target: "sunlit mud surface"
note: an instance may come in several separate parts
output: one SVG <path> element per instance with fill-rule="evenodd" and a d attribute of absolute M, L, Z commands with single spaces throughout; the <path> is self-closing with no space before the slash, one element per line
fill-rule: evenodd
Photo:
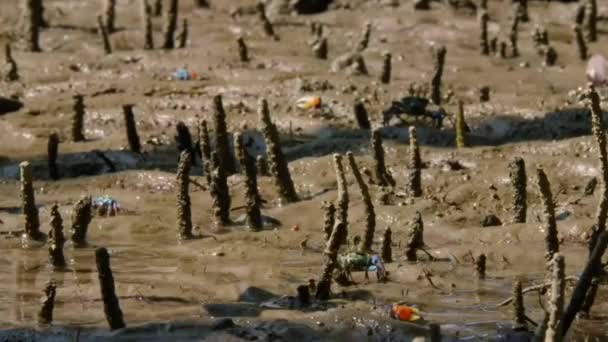
<path fill-rule="evenodd" d="M 117 31 L 111 38 L 116 52 L 106 57 L 94 27 L 97 1 L 45 0 L 46 15 L 52 26 L 41 34 L 42 54 L 14 51 L 22 81 L 0 84 L 0 96 L 18 95 L 25 105 L 21 111 L 0 116 L 0 327 L 0 340 L 167 340 L 207 339 L 220 341 L 245 340 L 406 340 L 426 334 L 426 322 L 439 323 L 445 339 L 486 340 L 505 337 L 512 325 L 512 308 L 495 306 L 511 295 L 513 279 L 520 278 L 525 287 L 545 281 L 545 251 L 541 204 L 536 184 L 536 165 L 542 165 L 551 182 L 567 275 L 579 275 L 587 258 L 585 234 L 593 224 L 600 191 L 585 197 L 585 184 L 599 173 L 597 146 L 590 133 L 590 120 L 586 111 L 569 92 L 585 85 L 585 63 L 577 58 L 571 31 L 575 4 L 530 1 L 531 22 L 520 24 L 520 58 L 480 57 L 477 17 L 433 1 L 431 11 L 415 11 L 408 0 L 397 7 L 383 5 L 391 1 L 336 1 L 347 4 L 318 15 L 270 17 L 281 40 L 266 38 L 255 14 L 230 17 L 232 8 L 253 6 L 254 0 L 211 1 L 212 10 L 194 9 L 192 1 L 181 1 L 180 15 L 190 20 L 190 37 L 187 49 L 144 51 L 138 1 L 118 0 Z M 456 95 L 444 105 L 449 114 L 457 112 L 457 99 L 463 99 L 473 147 L 456 150 L 451 116 L 440 131 L 422 123 L 418 130 L 424 168 L 422 174 L 424 197 L 413 201 L 404 196 L 407 175 L 408 127 L 386 127 L 383 132 L 387 163 L 397 183 L 395 194 L 386 205 L 377 200 L 385 189 L 370 185 L 378 221 L 373 249 L 379 252 L 385 227 L 392 227 L 394 262 L 388 264 L 389 282 L 379 284 L 372 273 L 368 281 L 362 272 L 353 274 L 356 285 L 331 287 L 335 298 L 316 310 L 271 309 L 259 304 L 284 295 L 295 296 L 297 287 L 320 276 L 324 246 L 322 201 L 335 201 L 337 185 L 330 154 L 352 151 L 360 165 L 372 169 L 369 132 L 358 129 L 351 110 L 355 99 L 364 99 L 374 127 L 382 125 L 382 110 L 406 94 L 410 83 L 427 84 L 432 74 L 431 45 L 445 45 L 448 49 L 443 87 L 444 95 L 451 88 Z M 174 140 L 176 122 L 184 121 L 195 136 L 200 119 L 212 120 L 211 98 L 222 93 L 230 132 L 245 131 L 255 142 L 249 151 L 264 154 L 264 144 L 258 132 L 257 101 L 263 96 L 269 101 L 271 114 L 281 132 L 284 152 L 302 202 L 282 206 L 270 177 L 259 178 L 263 214 L 282 223 L 255 234 L 239 223 L 220 230 L 213 224 L 210 193 L 191 184 L 193 222 L 198 239 L 178 243 L 175 192 L 176 150 Z M 82 195 L 113 197 L 123 209 L 117 217 L 94 217 L 88 232 L 88 248 L 76 249 L 66 243 L 67 270 L 59 272 L 49 268 L 47 246 L 22 247 L 20 234 L 23 229 L 19 195 L 19 162 L 32 162 L 42 230 L 48 232 L 50 206 L 59 204 L 68 236 L 73 205 Z M 108 247 L 120 302 L 129 329 L 110 333 L 105 322 L 95 264 L 95 247 Z M 528 224 L 511 224 L 511 195 L 507 165 L 516 155 L 525 159 L 528 173 Z M 608 340 L 608 293 L 602 285 L 589 319 L 577 320 L 571 332 L 572 340 Z M 353 49 L 367 20 L 373 24 L 370 46 L 363 54 L 371 77 L 329 72 L 332 59 Z M 425 242 L 434 262 L 421 252 L 419 263 L 407 263 L 404 252 L 408 223 L 418 210 L 423 216 Z M 543 67 L 530 38 L 535 23 L 544 24 L 559 55 L 557 66 Z M 52 278 L 58 283 L 53 327 L 34 330 L 44 284 Z M 351 172 L 347 169 L 350 194 L 349 237 L 362 236 L 365 225 L 362 199 Z M 144 153 L 140 156 L 127 151 L 121 105 L 133 104 Z M 71 143 L 70 128 L 74 93 L 86 95 L 85 142 Z M 309 45 L 311 20 L 324 23 L 329 42 L 329 60 L 315 59 Z M 490 35 L 507 34 L 511 1 L 490 1 Z M 47 137 L 52 131 L 60 133 L 59 181 L 50 181 L 46 163 Z M 425 321 L 417 325 L 396 321 L 389 318 L 390 304 L 401 301 L 419 308 Z M 244 177 L 238 174 L 229 177 L 234 222 L 244 215 Z M 18 20 L 18 9 L 13 1 L 0 0 L 0 43 Z M 319 95 L 333 114 L 299 110 L 294 103 L 304 95 Z M 526 314 L 538 323 L 544 315 L 537 291 L 525 295 Z M 378 83 L 383 51 L 393 54 L 393 78 L 389 86 Z M 235 45 L 238 33 L 245 37 L 252 61 L 239 63 Z M 172 81 L 174 70 L 184 66 L 200 75 L 199 81 Z M 478 280 L 471 255 L 487 255 L 487 278 Z M 601 20 L 599 42 L 589 46 L 591 53 L 605 53 L 608 23 Z M 481 220 L 490 213 L 498 216 L 504 225 L 481 228 Z M 483 85 L 491 88 L 491 101 L 479 103 L 478 89 Z M 205 184 L 200 164 L 193 168 L 192 180 Z M 155 18 L 156 44 L 160 46 L 162 18 Z M 222 327 L 224 317 L 232 318 L 237 327 Z"/>

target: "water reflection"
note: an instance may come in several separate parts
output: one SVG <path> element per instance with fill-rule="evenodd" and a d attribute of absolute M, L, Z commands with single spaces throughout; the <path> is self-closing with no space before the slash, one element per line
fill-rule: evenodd
<path fill-rule="evenodd" d="M 12 316 L 15 322 L 30 322 L 36 315 L 35 310 L 31 304 L 34 296 L 36 296 L 37 290 L 36 285 L 39 274 L 45 269 L 45 263 L 46 259 L 41 259 L 38 251 L 18 250 L 14 250 L 14 276 L 15 282 L 14 293 L 14 297 L 12 305 Z"/>

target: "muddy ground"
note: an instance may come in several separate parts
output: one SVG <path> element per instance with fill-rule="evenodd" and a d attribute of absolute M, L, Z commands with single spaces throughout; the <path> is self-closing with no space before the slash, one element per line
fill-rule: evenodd
<path fill-rule="evenodd" d="M 49 28 L 41 33 L 42 54 L 13 49 L 22 81 L 0 84 L 0 96 L 17 96 L 26 104 L 21 111 L 0 116 L 0 249 L 0 327 L 4 329 L 35 328 L 42 289 L 50 278 L 58 283 L 53 328 L 34 331 L 4 330 L 0 339 L 95 340 L 157 338 L 235 340 L 257 338 L 261 340 L 392 340 L 424 336 L 426 327 L 389 320 L 388 307 L 398 300 L 419 307 L 425 320 L 440 324 L 445 338 L 488 340 L 503 337 L 512 324 L 512 308 L 495 306 L 510 295 L 513 279 L 522 278 L 525 287 L 543 281 L 545 266 L 540 200 L 536 186 L 535 166 L 542 165 L 550 178 L 559 218 L 558 227 L 568 276 L 580 274 L 587 256 L 584 234 L 593 223 L 599 195 L 583 196 L 586 183 L 599 175 L 596 145 L 591 135 L 588 114 L 568 93 L 585 85 L 585 62 L 578 59 L 571 30 L 576 3 L 530 1 L 530 22 L 520 24 L 520 58 L 480 57 L 476 15 L 434 1 L 430 11 L 415 11 L 410 1 L 345 1 L 337 1 L 328 12 L 312 16 L 270 16 L 280 40 L 268 39 L 252 10 L 253 0 L 211 1 L 212 9 L 195 9 L 192 1 L 180 1 L 180 17 L 190 21 L 190 36 L 187 49 L 144 51 L 139 1 L 117 0 L 117 32 L 110 37 L 116 52 L 106 56 L 94 27 L 99 1 L 45 0 Z M 391 278 L 386 284 L 364 279 L 363 273 L 354 273 L 355 286 L 332 286 L 335 297 L 323 311 L 261 309 L 259 302 L 281 295 L 295 295 L 297 286 L 319 276 L 323 260 L 322 202 L 336 200 L 336 181 L 330 154 L 353 151 L 360 165 L 371 167 L 369 132 L 357 128 L 351 109 L 355 99 L 364 99 L 375 128 L 382 125 L 381 111 L 394 99 L 405 96 L 411 83 L 428 84 L 432 74 L 431 46 L 447 46 L 443 91 L 456 94 L 444 105 L 449 114 L 457 111 L 457 99 L 463 99 L 473 147 L 455 149 L 452 119 L 440 131 L 422 123 L 418 130 L 423 162 L 423 198 L 413 200 L 397 196 L 388 205 L 375 201 L 377 224 L 374 248 L 379 251 L 383 229 L 392 227 L 394 262 L 386 264 Z M 261 177 L 258 186 L 265 201 L 263 214 L 281 220 L 281 225 L 254 234 L 238 224 L 219 231 L 212 222 L 210 193 L 192 185 L 193 220 L 201 239 L 178 243 L 175 200 L 176 149 L 173 138 L 177 121 L 184 121 L 196 135 L 199 119 L 211 120 L 211 98 L 222 93 L 228 116 L 228 129 L 258 136 L 257 101 L 265 96 L 282 135 L 283 146 L 302 202 L 280 206 L 270 177 Z M 67 233 L 73 204 L 83 195 L 110 195 L 125 209 L 116 217 L 94 217 L 88 234 L 89 249 L 64 248 L 70 265 L 64 273 L 50 270 L 44 245 L 23 249 L 19 237 L 8 233 L 24 229 L 19 200 L 18 164 L 27 159 L 34 165 L 35 189 L 43 230 L 48 232 L 50 205 L 59 203 Z M 128 326 L 140 328 L 110 333 L 104 317 L 93 253 L 99 245 L 110 249 L 117 291 Z M 511 195 L 507 165 L 515 156 L 526 159 L 528 175 L 529 208 L 527 224 L 510 224 Z M 384 128 L 387 163 L 397 182 L 396 194 L 405 193 L 408 147 L 407 126 Z M 367 20 L 372 24 L 371 44 L 363 54 L 370 76 L 356 76 L 330 72 L 331 60 L 353 49 Z M 602 286 L 590 317 L 575 323 L 572 340 L 608 340 L 608 292 Z M 405 232 L 416 211 L 422 212 L 427 250 L 441 261 L 406 262 L 404 252 Z M 140 157 L 127 151 L 121 105 L 133 103 L 144 153 Z M 544 67 L 530 36 L 536 23 L 547 27 L 551 44 L 560 55 L 556 66 Z M 75 92 L 86 95 L 85 142 L 71 143 L 69 126 Z M 507 36 L 511 11 L 511 1 L 489 1 L 490 35 Z M 349 236 L 362 235 L 365 223 L 359 191 L 349 170 L 348 177 L 351 192 Z M 329 44 L 329 60 L 315 59 L 310 46 L 310 21 L 324 22 Z M 61 181 L 50 181 L 46 164 L 47 138 L 51 132 L 59 132 Z M 0 1 L 0 28 L 4 42 L 18 22 L 19 10 L 14 1 Z M 320 95 L 334 115 L 298 110 L 295 101 L 305 95 Z M 244 206 L 244 178 L 238 174 L 229 178 L 233 207 Z M 393 54 L 393 76 L 390 85 L 378 83 L 383 51 Z M 527 315 L 538 323 L 543 317 L 537 292 L 525 296 Z M 607 53 L 608 21 L 599 22 L 599 41 L 589 45 L 591 53 Z M 469 253 L 487 255 L 487 279 L 477 280 Z M 234 38 L 243 34 L 250 50 L 251 62 L 239 62 Z M 175 69 L 185 66 L 200 76 L 196 81 L 171 80 Z M 500 226 L 482 228 L 481 219 L 495 213 L 504 223 Z M 212 330 L 220 317 L 231 317 L 238 327 Z M 480 86 L 490 86 L 491 100 L 480 104 L 478 92 Z M 101 151 L 116 164 L 114 173 L 93 151 Z M 160 46 L 162 18 L 154 18 L 156 46 Z M 201 167 L 194 167 L 192 178 L 204 183 Z M 372 197 L 377 198 L 382 190 L 371 185 Z M 231 213 L 235 220 L 245 212 L 238 208 Z M 434 288 L 422 274 L 430 271 Z M 264 153 L 263 143 L 254 152 Z M 240 6 L 240 15 L 230 16 Z"/>

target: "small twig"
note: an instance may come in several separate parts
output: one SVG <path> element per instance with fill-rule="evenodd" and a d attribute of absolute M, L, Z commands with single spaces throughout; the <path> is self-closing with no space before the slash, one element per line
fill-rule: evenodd
<path fill-rule="evenodd" d="M 529 316 L 525 315 L 524 316 L 525 318 L 527 322 L 528 322 L 534 326 L 536 326 L 534 327 L 538 326 L 538 323 L 537 323 L 530 318 Z"/>
<path fill-rule="evenodd" d="M 199 188 L 204 191 L 207 191 L 208 190 L 207 187 L 201 184 L 195 180 L 190 177 L 190 183 L 191 183 Z"/>
<path fill-rule="evenodd" d="M 420 248 L 418 249 L 422 251 L 429 256 L 430 260 L 431 261 L 435 261 L 438 259 L 436 258 L 425 249 L 424 248 Z"/>
<path fill-rule="evenodd" d="M 538 293 L 538 297 L 539 305 L 542 310 L 545 316 L 546 315 L 549 314 L 544 305 L 543 297 L 544 299 L 542 292 L 539 291 Z"/>
<path fill-rule="evenodd" d="M 543 290 L 551 286 L 551 283 L 543 283 L 545 284 L 540 284 L 532 286 L 525 288 L 522 290 L 522 294 L 523 294 L 534 291 L 538 291 Z M 513 297 L 510 297 L 495 306 L 500 307 L 505 306 L 509 304 L 513 301 Z M 578 281 L 578 277 L 576 276 L 569 276 L 564 279 L 567 281 Z"/>
<path fill-rule="evenodd" d="M 427 270 L 423 269 L 423 273 L 425 277 L 431 286 L 432 288 L 440 290 L 440 288 L 436 286 L 433 282 L 431 278 L 431 274 Z"/>

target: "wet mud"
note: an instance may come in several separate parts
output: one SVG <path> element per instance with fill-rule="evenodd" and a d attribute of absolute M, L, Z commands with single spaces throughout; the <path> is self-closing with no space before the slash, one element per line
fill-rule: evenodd
<path fill-rule="evenodd" d="M 418 336 L 430 339 L 428 322 L 439 323 L 444 340 L 524 340 L 530 336 L 513 330 L 513 308 L 496 305 L 511 296 L 515 279 L 525 288 L 546 282 L 544 204 L 536 185 L 536 167 L 543 166 L 553 193 L 560 253 L 565 258 L 565 277 L 580 276 L 588 257 L 587 242 L 602 192 L 587 189 L 591 178 L 601 179 L 597 145 L 591 133 L 591 115 L 581 95 L 586 83 L 586 61 L 580 60 L 572 27 L 577 3 L 529 1 L 529 22 L 519 22 L 518 58 L 504 58 L 480 55 L 478 16 L 463 8 L 455 9 L 446 2 L 430 2 L 431 10 L 414 10 L 414 1 L 337 0 L 324 12 L 308 15 L 284 15 L 269 5 L 267 15 L 275 34 L 268 37 L 253 0 L 209 1 L 211 8 L 195 8 L 196 1 L 179 1 L 179 29 L 186 18 L 190 26 L 185 49 L 147 49 L 140 1 L 116 1 L 115 29 L 109 36 L 112 52 L 107 55 L 96 25 L 103 8 L 98 1 L 45 0 L 45 16 L 49 26 L 40 32 L 40 52 L 28 52 L 16 42 L 11 53 L 18 66 L 19 80 L 0 82 L 0 98 L 20 101 L 8 112 L 0 114 L 0 340 L 49 341 L 163 340 L 167 339 L 225 341 L 258 340 L 310 341 L 335 340 L 411 340 Z M 217 226 L 204 164 L 194 153 L 189 186 L 193 238 L 179 239 L 176 198 L 179 153 L 175 140 L 177 122 L 184 122 L 196 142 L 201 120 L 206 120 L 213 133 L 213 97 L 222 94 L 231 151 L 236 131 L 253 158 L 267 154 L 258 108 L 259 100 L 266 99 L 297 194 L 297 201 L 283 201 L 271 175 L 256 174 L 264 229 L 253 232 L 246 226 L 246 177 L 241 173 L 230 174 L 231 223 Z M 297 300 L 297 287 L 319 279 L 325 260 L 324 202 L 338 203 L 338 188 L 332 154 L 352 152 L 369 188 L 376 219 L 371 249 L 380 255 L 385 230 L 391 227 L 392 255 L 386 283 L 353 271 L 350 287 L 332 283 L 332 299 L 303 308 Z M 25 228 L 20 196 L 20 162 L 30 161 L 41 232 L 51 231 L 51 210 L 56 203 L 64 224 L 66 268 L 56 269 L 49 265 L 46 241 L 21 241 Z M 399 117 L 384 127 L 382 111 L 406 95 L 411 87 L 432 84 L 434 47 L 446 46 L 441 105 L 447 114 L 441 129 L 423 117 Z M 108 248 L 118 300 L 127 328 L 110 331 L 105 318 L 95 262 L 95 249 Z M 69 238 L 74 206 L 84 196 L 109 196 L 121 206 L 116 216 L 94 214 L 83 245 L 74 246 Z M 574 341 L 608 339 L 608 289 L 602 279 L 591 314 L 575 321 L 567 336 Z M 341 251 L 358 249 L 352 239 L 366 235 L 366 204 L 348 163 L 344 162 L 349 197 L 348 240 Z M 359 128 L 354 103 L 364 103 L 372 128 L 381 132 L 386 170 L 397 185 L 380 187 L 366 171 L 375 170 L 371 130 Z M 508 164 L 515 158 L 523 158 L 527 172 L 527 215 L 524 223 L 513 223 L 513 193 Z M 512 1 L 488 1 L 488 35 L 506 40 L 511 26 Z M 415 125 L 421 160 L 421 197 L 409 195 L 410 125 Z M 11 31 L 20 25 L 20 8 L 11 1 L 0 1 L 0 44 L 15 40 Z M 545 66 L 531 35 L 537 23 L 547 28 L 551 45 L 559 55 L 555 66 Z M 424 248 L 413 262 L 406 257 L 409 225 L 419 212 L 424 223 Z M 39 327 L 37 320 L 44 288 L 51 279 L 57 284 L 52 326 Z M 608 8 L 599 0 L 598 41 L 588 43 L 589 55 L 608 52 Z M 332 60 L 354 51 L 364 59 L 368 75 L 332 70 Z M 424 320 L 413 323 L 390 319 L 390 306 L 398 301 L 418 307 Z M 524 293 L 526 316 L 540 324 L 545 314 L 538 292 Z M 328 50 L 326 60 L 314 55 L 310 22 L 322 23 Z M 79 93 L 84 99 L 83 141 L 73 142 L 74 96 Z M 123 108 L 127 104 L 131 107 L 142 153 L 135 153 L 127 138 Z M 456 115 L 462 100 L 467 130 L 466 148 L 456 147 Z M 50 134 L 58 136 L 56 171 L 51 172 L 47 155 Z M 155 47 L 162 47 L 164 18 L 151 16 Z M 310 95 L 322 98 L 320 109 L 299 109 L 297 99 Z M 480 254 L 486 256 L 485 277 L 478 277 L 475 264 Z M 179 67 L 196 74 L 193 80 L 175 80 Z M 597 87 L 607 120 L 608 89 Z M 367 47 L 359 48 L 368 21 L 371 25 Z M 382 71 L 390 52 L 390 83 Z M 242 57 L 239 36 L 247 47 L 247 59 Z M 567 300 L 576 283 L 566 281 Z M 489 215 L 501 222 L 484 227 Z M 480 88 L 490 88 L 481 102 Z"/>

